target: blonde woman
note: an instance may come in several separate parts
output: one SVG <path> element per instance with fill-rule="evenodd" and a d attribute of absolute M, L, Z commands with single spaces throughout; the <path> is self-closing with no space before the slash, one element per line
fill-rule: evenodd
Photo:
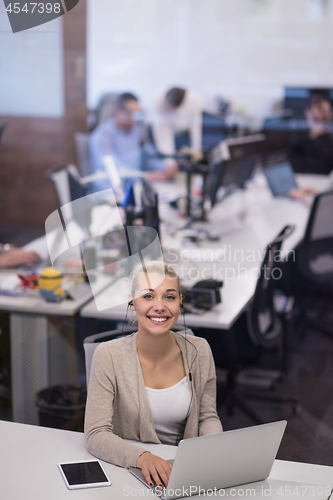
<path fill-rule="evenodd" d="M 182 439 L 222 432 L 222 426 L 216 411 L 216 379 L 214 362 L 210 348 L 205 339 L 172 332 L 181 310 L 182 299 L 179 278 L 171 266 L 155 260 L 134 275 L 129 306 L 136 313 L 138 324 L 138 331 L 130 336 L 105 342 L 97 347 L 92 364 L 85 417 L 85 433 L 88 450 L 98 458 L 123 467 L 135 466 L 141 468 L 147 482 L 153 487 L 153 481 L 160 486 L 167 485 L 172 467 L 163 459 L 147 451 L 141 443 L 159 443 L 176 445 Z M 128 443 L 125 438 L 141 442 L 138 446 Z"/>

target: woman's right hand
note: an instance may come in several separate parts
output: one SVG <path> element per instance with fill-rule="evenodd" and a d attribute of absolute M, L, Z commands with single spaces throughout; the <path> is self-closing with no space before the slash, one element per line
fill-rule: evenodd
<path fill-rule="evenodd" d="M 153 488 L 153 480 L 156 484 L 156 485 L 162 488 L 167 487 L 172 467 L 168 462 L 161 458 L 149 452 L 145 452 L 138 458 L 136 466 L 141 469 L 147 483 Z"/>

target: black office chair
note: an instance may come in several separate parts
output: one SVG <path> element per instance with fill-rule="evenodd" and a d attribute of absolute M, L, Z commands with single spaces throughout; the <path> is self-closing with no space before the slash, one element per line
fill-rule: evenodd
<path fill-rule="evenodd" d="M 234 407 L 237 407 L 252 420 L 256 423 L 263 423 L 263 419 L 247 405 L 246 400 L 250 399 L 275 403 L 290 403 L 295 413 L 298 408 L 297 398 L 291 397 L 277 397 L 272 392 L 278 383 L 284 379 L 286 366 L 285 359 L 287 352 L 288 323 L 284 315 L 276 310 L 274 298 L 276 287 L 276 277 L 280 275 L 280 271 L 276 272 L 275 266 L 281 257 L 281 247 L 283 242 L 294 230 L 294 226 L 290 225 L 284 228 L 266 248 L 264 257 L 261 266 L 261 270 L 253 298 L 247 312 L 247 332 L 243 330 L 242 335 L 249 336 L 252 341 L 258 348 L 253 350 L 253 356 L 241 352 L 241 345 L 247 344 L 236 340 L 233 347 L 234 365 L 229 368 L 228 378 L 224 394 L 224 400 L 229 414 L 232 414 Z M 276 348 L 277 352 L 282 353 L 282 362 L 280 369 L 273 369 L 258 368 L 257 365 L 260 360 L 262 352 L 266 348 Z M 232 332 L 236 338 L 238 332 Z"/>
<path fill-rule="evenodd" d="M 89 115 L 87 121 L 88 128 L 92 131 L 93 129 L 106 120 L 113 117 L 115 112 L 116 104 L 118 97 L 119 99 L 120 93 L 113 92 L 109 92 L 102 95 L 97 106 L 96 110 L 92 111 Z"/>
<path fill-rule="evenodd" d="M 5 129 L 7 128 L 8 124 L 9 123 L 4 123 L 0 124 L 0 141 L 2 137 Z"/>
<path fill-rule="evenodd" d="M 331 313 L 333 302 L 333 190 L 317 194 L 313 202 L 304 238 L 299 248 L 297 256 L 297 266 L 301 275 L 309 281 L 309 287 L 304 298 L 300 300 L 301 308 L 302 319 L 315 328 L 329 335 L 333 336 L 333 328 L 329 326 L 333 319 L 326 316 Z"/>

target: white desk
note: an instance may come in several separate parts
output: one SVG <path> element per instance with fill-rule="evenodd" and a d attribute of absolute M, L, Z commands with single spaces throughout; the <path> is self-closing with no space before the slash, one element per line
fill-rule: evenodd
<path fill-rule="evenodd" d="M 199 245 L 186 246 L 179 240 L 179 232 L 172 236 L 172 229 L 180 223 L 175 218 L 175 212 L 166 206 L 161 206 L 160 214 L 162 221 L 162 246 L 172 258 L 168 261 L 183 278 L 191 277 L 184 284 L 193 284 L 201 279 L 211 277 L 224 280 L 224 285 L 221 290 L 222 302 L 211 310 L 200 315 L 186 314 L 186 322 L 189 327 L 203 327 L 221 329 L 229 329 L 245 308 L 251 299 L 255 289 L 258 272 L 265 248 L 287 224 L 295 224 L 296 231 L 284 242 L 283 251 L 285 255 L 296 247 L 304 235 L 310 207 L 302 202 L 284 198 L 274 198 L 268 189 L 265 180 L 262 176 L 258 176 L 249 185 L 248 189 L 244 192 L 233 193 L 220 204 L 216 205 L 209 215 L 208 229 L 213 233 L 221 235 L 218 242 L 204 242 Z M 122 292 L 117 283 L 103 291 L 99 296 L 99 311 L 93 300 L 81 309 L 81 315 L 85 317 L 124 320 L 127 303 L 111 307 L 114 298 Z M 321 190 L 327 186 L 327 176 L 298 176 L 298 182 L 302 187 L 311 186 Z M 216 257 L 214 262 L 194 262 L 199 259 L 194 254 L 198 248 L 202 254 L 206 249 L 212 251 Z M 192 262 L 188 259 L 193 250 Z M 205 267 L 211 270 L 204 272 Z M 178 322 L 182 325 L 182 317 Z M 124 302 L 128 301 L 126 295 Z"/>
<path fill-rule="evenodd" d="M 86 450 L 84 437 L 82 433 L 45 428 L 15 423 L 0 421 L 0 440 L 1 444 L 0 463 L 0 494 L 1 500 L 60 500 L 72 499 L 89 500 L 117 500 L 134 497 L 157 498 L 125 469 L 103 462 L 107 474 L 112 483 L 111 487 L 94 488 L 78 490 L 68 490 L 57 466 L 57 462 L 87 460 L 94 458 Z M 321 485 L 333 487 L 333 468 L 331 467 L 275 460 L 269 479 L 265 481 L 246 486 L 250 488 L 256 487 L 257 494 L 251 498 L 268 498 L 272 500 L 281 500 L 286 499 L 297 500 L 310 498 L 317 500 L 318 496 L 285 495 L 281 496 L 277 492 L 280 486 L 285 492 L 289 486 L 293 492 L 296 486 Z M 145 444 L 145 448 L 166 459 L 174 458 L 177 447 L 151 444 Z M 225 490 L 225 497 L 231 497 L 236 499 L 245 498 L 246 485 L 240 487 L 238 496 L 229 490 Z M 262 487 L 273 489 L 265 497 L 262 493 Z M 208 498 L 203 496 L 194 496 L 193 499 Z M 218 496 L 212 498 L 222 498 Z"/>

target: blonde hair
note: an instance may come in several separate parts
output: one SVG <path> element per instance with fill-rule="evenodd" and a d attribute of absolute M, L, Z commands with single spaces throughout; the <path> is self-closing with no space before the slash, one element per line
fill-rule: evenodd
<path fill-rule="evenodd" d="M 147 275 L 155 273 L 161 276 L 169 276 L 177 280 L 178 287 L 179 289 L 179 293 L 181 293 L 181 289 L 179 276 L 173 268 L 169 265 L 162 261 L 149 261 L 144 267 L 140 267 L 137 271 L 134 271 L 132 277 L 132 281 L 131 294 L 132 298 L 135 298 L 135 292 L 138 286 L 138 283 L 142 275 Z"/>

